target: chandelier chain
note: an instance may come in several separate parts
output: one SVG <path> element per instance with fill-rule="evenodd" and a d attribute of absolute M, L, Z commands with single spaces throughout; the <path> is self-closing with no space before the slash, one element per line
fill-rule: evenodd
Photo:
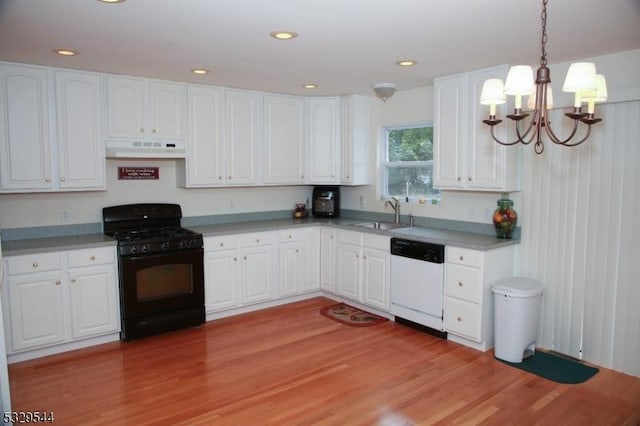
<path fill-rule="evenodd" d="M 543 9 L 541 13 L 542 29 L 541 48 L 542 46 L 541 52 L 542 52 L 541 56 L 540 63 L 543 67 L 547 65 L 547 61 L 546 56 L 547 56 L 546 49 L 546 45 L 548 37 L 546 30 L 546 24 L 547 16 L 546 9 L 548 0 L 543 0 Z"/>

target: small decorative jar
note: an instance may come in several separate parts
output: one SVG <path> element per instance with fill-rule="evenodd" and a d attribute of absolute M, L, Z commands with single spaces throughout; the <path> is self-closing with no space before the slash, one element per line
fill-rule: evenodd
<path fill-rule="evenodd" d="M 507 194 L 503 194 L 502 198 L 497 201 L 498 208 L 494 211 L 493 218 L 493 222 L 496 232 L 497 238 L 507 239 L 511 239 L 517 223 L 517 214 L 513 207 L 513 201 L 508 198 Z"/>

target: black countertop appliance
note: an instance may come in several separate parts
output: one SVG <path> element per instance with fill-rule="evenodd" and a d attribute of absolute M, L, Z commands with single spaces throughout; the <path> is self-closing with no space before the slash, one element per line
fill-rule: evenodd
<path fill-rule="evenodd" d="M 313 190 L 312 213 L 314 217 L 338 217 L 340 209 L 340 190 L 339 186 L 316 186 Z"/>

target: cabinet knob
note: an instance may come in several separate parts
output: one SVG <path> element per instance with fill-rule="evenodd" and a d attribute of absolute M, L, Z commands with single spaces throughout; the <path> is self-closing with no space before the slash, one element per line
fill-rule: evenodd
<path fill-rule="evenodd" d="M 459 260 L 462 261 L 464 261 L 464 256 L 459 256 Z"/>
<path fill-rule="evenodd" d="M 60 280 L 56 280 L 55 283 L 55 285 L 59 286 L 61 283 L 61 281 Z"/>
<path fill-rule="evenodd" d="M 237 257 L 235 257 L 234 256 L 233 261 L 237 261 Z"/>
<path fill-rule="evenodd" d="M 299 253 L 299 249 L 295 249 L 297 250 L 294 252 Z"/>
<path fill-rule="evenodd" d="M 256 238 L 256 243 L 259 243 L 260 241 L 260 239 L 258 238 Z"/>
<path fill-rule="evenodd" d="M 290 239 L 293 237 L 290 235 L 288 235 L 288 238 Z"/>
<path fill-rule="evenodd" d="M 358 258 L 359 258 L 359 255 L 357 253 L 355 257 Z"/>
<path fill-rule="evenodd" d="M 231 180 L 232 178 L 232 176 L 228 176 L 228 179 Z"/>
<path fill-rule="evenodd" d="M 92 261 L 96 261 L 94 260 L 96 259 L 94 255 L 92 255 L 91 257 L 90 255 L 90 260 Z"/>
<path fill-rule="evenodd" d="M 462 317 L 461 316 L 457 316 L 457 320 L 458 322 L 462 322 Z"/>
<path fill-rule="evenodd" d="M 222 180 L 222 176 L 218 176 L 218 179 L 221 180 Z"/>
<path fill-rule="evenodd" d="M 472 180 L 472 178 L 470 177 L 468 177 L 468 181 L 471 182 Z"/>
<path fill-rule="evenodd" d="M 140 128 L 139 131 L 140 133 L 144 133 L 144 128 Z"/>
<path fill-rule="evenodd" d="M 65 177 L 60 177 L 60 181 L 63 182 L 65 182 Z"/>
<path fill-rule="evenodd" d="M 153 134 L 157 133 L 156 129 L 154 129 L 156 128 L 152 129 L 152 133 L 155 133 Z"/>
<path fill-rule="evenodd" d="M 365 255 L 364 254 L 363 259 L 367 259 L 367 256 Z"/>
<path fill-rule="evenodd" d="M 305 176 L 303 175 L 305 174 L 301 175 L 301 177 L 303 180 Z"/>
<path fill-rule="evenodd" d="M 463 287 L 463 283 L 462 282 L 458 282 L 458 286 L 461 287 Z"/>
<path fill-rule="evenodd" d="M 32 264 L 33 268 L 37 268 L 38 267 L 38 263 L 37 262 L 33 262 Z"/>
<path fill-rule="evenodd" d="M 457 180 L 460 181 L 462 180 L 461 177 L 458 177 Z"/>
<path fill-rule="evenodd" d="M 223 247 L 224 245 L 223 241 L 222 243 L 221 241 L 219 244 L 220 247 Z"/>
<path fill-rule="evenodd" d="M 247 256 L 244 256 L 244 260 L 247 260 Z"/>
<path fill-rule="evenodd" d="M 75 278 L 71 278 L 70 282 L 71 280 L 71 283 L 75 283 L 76 282 L 76 278 L 74 277 Z"/>
<path fill-rule="evenodd" d="M 48 176 L 46 179 L 45 177 L 45 182 L 49 183 L 51 180 Z"/>

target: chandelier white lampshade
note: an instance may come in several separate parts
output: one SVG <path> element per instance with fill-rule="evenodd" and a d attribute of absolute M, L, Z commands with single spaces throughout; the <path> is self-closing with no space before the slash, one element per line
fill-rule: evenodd
<path fill-rule="evenodd" d="M 588 113 L 593 115 L 595 107 L 595 103 L 607 101 L 608 95 L 606 84 L 606 80 L 604 76 L 600 74 L 597 74 L 595 79 L 596 83 L 596 90 L 582 92 L 581 97 L 581 101 L 588 104 Z"/>
<path fill-rule="evenodd" d="M 499 96 L 493 94 L 484 96 L 484 85 L 480 103 L 490 105 L 489 119 L 482 121 L 491 127 L 491 135 L 495 142 L 503 145 L 528 144 L 534 142 L 535 151 L 538 155 L 544 151 L 543 134 L 554 143 L 563 146 L 575 146 L 581 144 L 590 136 L 591 126 L 603 120 L 594 116 L 595 103 L 605 101 L 607 97 L 606 83 L 604 77 L 596 74 L 595 64 L 588 62 L 571 63 L 563 87 L 563 91 L 575 93 L 573 109 L 564 115 L 573 120 L 573 129 L 566 139 L 559 138 L 552 129 L 547 112 L 553 105 L 550 71 L 547 65 L 546 43 L 548 39 L 546 29 L 548 0 L 542 0 L 543 8 L 541 16 L 542 29 L 540 65 L 537 70 L 534 81 L 532 67 L 524 65 L 510 67 L 503 90 L 504 94 L 516 97 L 514 113 L 506 116 L 514 121 L 517 139 L 505 142 L 498 139 L 495 133 L 495 126 L 503 122 L 495 116 L 498 102 Z M 522 99 L 524 95 L 529 95 L 527 106 L 531 111 L 532 119 L 524 126 L 520 123 L 531 114 L 522 111 Z M 588 125 L 585 134 L 580 138 L 573 139 L 576 134 L 580 123 Z M 488 92 L 490 87 L 498 87 L 491 79 L 486 82 Z M 588 112 L 582 112 L 582 102 L 588 103 Z"/>
<path fill-rule="evenodd" d="M 486 80 L 483 84 L 480 99 L 481 104 L 490 106 L 490 115 L 495 115 L 496 105 L 498 105 L 506 103 L 506 96 L 504 90 L 504 85 L 501 79 L 494 78 Z"/>

